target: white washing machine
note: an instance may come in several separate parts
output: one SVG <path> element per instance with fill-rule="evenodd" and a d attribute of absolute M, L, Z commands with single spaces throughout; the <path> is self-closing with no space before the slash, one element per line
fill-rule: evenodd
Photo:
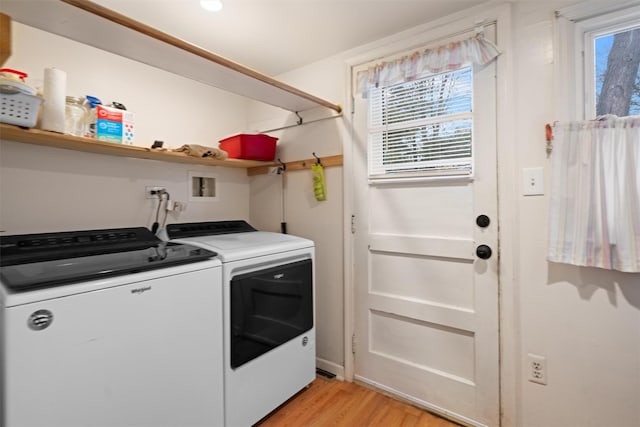
<path fill-rule="evenodd" d="M 221 264 L 212 251 L 193 246 L 163 242 L 144 227 L 10 236 L 0 236 L 0 425 L 7 427 L 190 427 L 219 426 L 223 425 L 222 316 Z"/>
<path fill-rule="evenodd" d="M 223 264 L 224 360 L 225 403 L 225 426 L 230 427 L 248 427 L 260 420 L 315 379 L 314 272 L 314 243 L 310 240 L 285 234 L 257 231 L 243 220 L 167 225 L 166 236 L 172 241 L 194 245 L 216 251 Z"/>

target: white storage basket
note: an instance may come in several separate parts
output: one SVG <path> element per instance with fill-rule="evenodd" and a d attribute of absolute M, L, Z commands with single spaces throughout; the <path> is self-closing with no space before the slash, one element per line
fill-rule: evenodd
<path fill-rule="evenodd" d="M 18 92 L 0 91 L 0 122 L 30 128 L 34 127 L 37 121 L 39 106 L 43 100 L 39 97 Z"/>

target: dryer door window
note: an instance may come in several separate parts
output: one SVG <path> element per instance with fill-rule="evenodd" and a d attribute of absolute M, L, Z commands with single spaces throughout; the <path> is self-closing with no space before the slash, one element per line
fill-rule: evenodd
<path fill-rule="evenodd" d="M 236 368 L 311 329 L 313 324 L 312 260 L 306 260 L 236 276 L 231 280 L 231 367 Z"/>

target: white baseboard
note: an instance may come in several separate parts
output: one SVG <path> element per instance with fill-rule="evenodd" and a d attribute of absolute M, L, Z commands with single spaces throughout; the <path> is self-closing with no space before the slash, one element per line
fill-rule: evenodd
<path fill-rule="evenodd" d="M 344 367 L 333 362 L 328 361 L 320 358 L 316 358 L 316 367 L 318 368 L 336 375 L 337 379 L 344 380 Z"/>

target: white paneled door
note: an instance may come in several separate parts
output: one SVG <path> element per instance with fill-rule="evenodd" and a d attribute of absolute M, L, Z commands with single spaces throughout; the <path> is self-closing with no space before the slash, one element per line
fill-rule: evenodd
<path fill-rule="evenodd" d="M 382 184 L 372 183 L 367 177 L 368 100 L 356 96 L 353 120 L 354 126 L 353 152 L 355 233 L 354 240 L 355 353 L 354 358 L 355 378 L 472 425 L 499 426 L 498 248 L 497 196 L 495 63 L 473 69 L 473 176 L 447 177 L 408 181 L 400 179 Z M 493 253 L 485 260 L 488 247 Z"/>

